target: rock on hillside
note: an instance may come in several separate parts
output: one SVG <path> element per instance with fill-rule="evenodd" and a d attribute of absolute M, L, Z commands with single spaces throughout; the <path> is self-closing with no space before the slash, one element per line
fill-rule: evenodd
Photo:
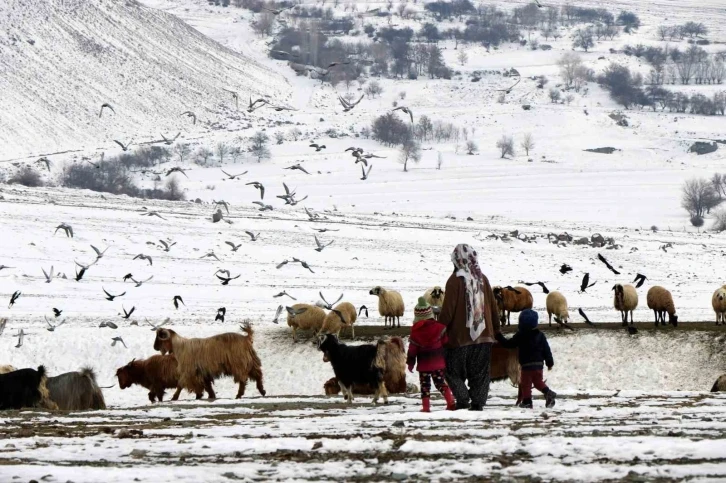
<path fill-rule="evenodd" d="M 124 141 L 158 139 L 160 132 L 197 131 L 207 130 L 210 123 L 224 123 L 225 118 L 240 116 L 227 89 L 238 92 L 242 108 L 248 96 L 271 95 L 281 102 L 289 98 L 290 86 L 281 76 L 261 65 L 216 43 L 177 18 L 160 10 L 145 7 L 133 0 L 46 0 L 39 2 L 24 0 L 5 0 L 0 3 L 0 90 L 4 104 L 0 112 L 0 160 L 80 148 L 109 147 L 115 138 Z M 179 113 L 193 110 L 199 117 L 196 127 Z M 116 115 L 106 110 L 99 120 L 99 108 L 105 101 L 114 106 Z"/>

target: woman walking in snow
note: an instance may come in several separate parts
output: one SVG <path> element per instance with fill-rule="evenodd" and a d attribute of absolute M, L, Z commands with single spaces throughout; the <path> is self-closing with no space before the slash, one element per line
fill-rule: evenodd
<path fill-rule="evenodd" d="M 476 251 L 467 244 L 459 244 L 451 255 L 455 270 L 447 281 L 445 291 L 446 295 L 439 317 L 439 322 L 446 326 L 448 339 L 445 352 L 446 366 L 446 378 L 456 400 L 456 409 L 468 409 L 480 412 L 487 401 L 490 382 L 491 348 L 494 341 L 494 334 L 499 331 L 499 321 L 496 302 L 487 277 L 480 270 Z"/>
<path fill-rule="evenodd" d="M 414 309 L 414 322 L 409 340 L 407 363 L 409 371 L 413 372 L 414 365 L 417 365 L 421 389 L 423 412 L 430 412 L 430 396 L 432 379 L 435 386 L 444 397 L 447 403 L 447 410 L 455 410 L 455 400 L 445 380 L 445 372 L 444 345 L 447 340 L 447 327 L 434 319 L 433 310 L 423 297 L 419 297 L 417 305 Z"/>

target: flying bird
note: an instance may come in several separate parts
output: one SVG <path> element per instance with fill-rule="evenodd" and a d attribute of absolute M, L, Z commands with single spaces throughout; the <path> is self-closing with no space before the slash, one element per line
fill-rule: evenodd
<path fill-rule="evenodd" d="M 285 308 L 289 315 L 290 315 L 294 318 L 296 316 L 306 312 L 308 308 L 303 308 L 295 309 L 292 307 L 285 307 Z"/>
<path fill-rule="evenodd" d="M 274 315 L 273 322 L 274 324 L 278 324 L 279 318 L 284 308 L 283 305 L 279 305 L 276 310 L 275 317 Z"/>
<path fill-rule="evenodd" d="M 349 102 L 341 97 L 339 95 L 338 97 L 339 101 L 343 107 L 343 112 L 348 112 L 351 110 L 360 103 L 364 96 L 362 94 L 361 96 L 357 101 L 353 102 Z"/>
<path fill-rule="evenodd" d="M 128 348 L 122 338 L 122 337 L 118 336 L 120 337 L 113 337 L 111 347 L 115 347 L 116 345 L 116 344 L 120 342 L 124 347 L 124 348 Z"/>
<path fill-rule="evenodd" d="M 217 261 L 221 261 L 216 255 L 213 250 L 209 252 L 201 257 L 200 258 L 200 259 L 207 258 L 215 258 Z"/>
<path fill-rule="evenodd" d="M 228 285 L 230 281 L 237 279 L 241 276 L 241 274 L 234 277 L 231 277 L 227 271 L 228 275 L 226 277 L 218 275 L 220 274 L 218 273 L 214 275 L 217 277 L 221 282 L 222 280 L 222 285 Z"/>
<path fill-rule="evenodd" d="M 362 311 L 365 311 L 365 317 L 368 318 L 368 310 L 366 306 L 364 305 L 363 305 L 359 308 L 358 315 L 359 317 Z"/>
<path fill-rule="evenodd" d="M 155 325 L 145 318 L 145 322 L 151 326 L 153 328 L 150 330 L 155 331 L 161 328 L 162 328 L 163 325 L 171 323 L 170 322 L 170 318 L 165 319 L 161 324 L 157 325 Z"/>
<path fill-rule="evenodd" d="M 176 242 L 172 242 L 168 243 L 163 240 L 159 240 L 159 242 L 163 245 L 164 249 L 165 252 L 169 252 L 172 246 L 176 245 Z"/>
<path fill-rule="evenodd" d="M 395 108 L 394 107 L 393 111 L 401 110 L 404 113 L 408 114 L 410 117 L 411 123 L 414 123 L 412 111 L 407 107 L 403 106 L 400 106 Z"/>
<path fill-rule="evenodd" d="M 131 311 L 126 311 L 125 307 L 122 306 L 122 307 L 124 314 L 123 318 L 125 319 L 129 319 L 132 314 L 133 314 L 135 310 L 135 306 L 134 306 L 129 310 Z"/>
<path fill-rule="evenodd" d="M 112 295 L 105 290 L 106 289 L 102 287 L 103 292 L 107 295 L 106 300 L 111 301 L 113 301 L 115 298 L 124 296 L 127 293 L 125 292 L 121 293 L 123 294 L 116 295 Z"/>
<path fill-rule="evenodd" d="M 13 268 L 15 267 L 4 266 L 6 265 L 0 265 L 0 271 L 4 270 L 2 269 L 8 269 Z"/>
<path fill-rule="evenodd" d="M 331 63 L 330 63 L 327 68 L 329 69 L 336 66 L 341 65 L 348 65 L 352 62 L 348 61 L 335 61 Z"/>
<path fill-rule="evenodd" d="M 190 118 L 192 118 L 194 126 L 196 124 L 197 118 L 197 117 L 193 112 L 189 111 L 185 111 L 185 112 L 180 115 L 182 116 L 186 116 Z"/>
<path fill-rule="evenodd" d="M 313 221 L 321 217 L 320 216 L 320 215 L 311 211 L 306 207 L 304 209 L 305 212 L 308 216 L 311 222 L 312 221 Z"/>
<path fill-rule="evenodd" d="M 225 243 L 229 245 L 232 249 L 232 252 L 236 252 L 242 245 L 242 244 L 235 245 L 234 243 L 229 241 L 225 241 Z"/>
<path fill-rule="evenodd" d="M 535 282 L 531 283 L 525 282 L 519 282 L 522 283 L 528 286 L 539 285 L 542 289 L 544 294 L 549 294 L 549 292 L 550 292 L 546 286 L 543 282 Z"/>
<path fill-rule="evenodd" d="M 538 1 L 540 0 L 534 0 L 534 1 L 538 8 L 543 8 L 543 5 Z"/>
<path fill-rule="evenodd" d="M 163 141 L 166 145 L 170 145 L 179 137 L 181 133 L 179 132 L 172 138 L 167 138 L 162 134 L 160 134 L 163 140 Z"/>
<path fill-rule="evenodd" d="M 153 262 L 152 257 L 146 255 L 142 253 L 137 255 L 132 259 L 134 260 L 138 259 L 145 260 L 149 262 L 149 265 L 153 265 Z"/>
<path fill-rule="evenodd" d="M 572 267 L 567 264 L 562 264 L 559 270 L 560 273 L 564 275 L 565 274 L 573 270 Z"/>
<path fill-rule="evenodd" d="M 123 152 L 127 152 L 130 146 L 132 145 L 133 141 L 133 140 L 124 145 L 121 141 L 115 140 L 114 141 L 115 143 L 120 146 Z"/>
<path fill-rule="evenodd" d="M 99 328 L 105 328 L 107 327 L 115 330 L 119 328 L 118 327 L 115 323 L 108 321 L 103 321 L 99 324 Z"/>
<path fill-rule="evenodd" d="M 333 303 L 328 303 L 324 296 L 323 296 L 322 292 L 318 292 L 321 299 L 324 303 L 324 307 L 329 310 L 332 310 L 333 306 L 337 304 L 343 298 L 344 294 L 341 294 L 337 300 Z"/>
<path fill-rule="evenodd" d="M 334 240 L 326 244 L 325 245 L 321 243 L 316 235 L 314 235 L 314 238 L 317 246 L 318 247 L 314 249 L 318 252 L 322 252 L 324 248 L 328 247 L 334 243 Z"/>
<path fill-rule="evenodd" d="M 219 321 L 224 322 L 224 321 L 226 314 L 226 308 L 224 307 L 220 307 L 222 308 L 218 308 L 217 313 L 215 317 L 215 321 Z"/>
<path fill-rule="evenodd" d="M 307 172 L 299 163 L 292 166 L 284 168 L 282 169 L 291 170 L 298 170 L 304 172 L 304 173 L 309 175 L 311 173 Z"/>
<path fill-rule="evenodd" d="M 254 234 L 253 232 L 249 231 L 245 231 L 246 234 L 250 237 L 252 242 L 253 242 L 257 241 L 260 234 L 261 233 Z"/>
<path fill-rule="evenodd" d="M 245 175 L 243 174 L 247 174 L 248 171 L 246 171 L 240 174 L 235 174 L 233 175 L 228 173 L 222 169 L 220 168 L 223 173 L 228 177 L 228 179 L 234 180 L 239 177 Z"/>
<path fill-rule="evenodd" d="M 503 92 L 506 94 L 510 94 L 513 88 L 520 83 L 521 79 L 521 78 L 517 73 L 517 80 L 513 85 L 506 89 L 498 90 L 496 91 L 499 92 Z"/>
<path fill-rule="evenodd" d="M 271 211 L 273 210 L 273 206 L 257 201 L 252 202 L 252 203 L 260 206 L 259 211 Z"/>
<path fill-rule="evenodd" d="M 620 276 L 620 272 L 615 269 L 601 254 L 598 254 L 598 260 L 599 260 L 604 264 L 605 264 L 607 268 L 615 274 Z"/>
<path fill-rule="evenodd" d="M 20 291 L 16 291 L 12 294 L 8 308 L 9 309 L 16 303 L 18 299 L 21 295 L 21 293 Z"/>
<path fill-rule="evenodd" d="M 60 317 L 63 311 L 57 308 L 53 308 L 52 310 L 54 313 L 54 317 L 56 318 Z"/>
<path fill-rule="evenodd" d="M 61 229 L 64 230 L 64 231 L 67 236 L 73 238 L 74 234 L 72 226 L 65 223 L 61 223 L 61 224 L 57 226 L 55 231 L 54 234 L 58 232 L 57 231 Z"/>
<path fill-rule="evenodd" d="M 1 320 L 0 321 L 0 336 L 2 335 L 5 329 L 7 323 L 7 319 L 3 319 Z"/>
<path fill-rule="evenodd" d="M 100 109 L 99 116 L 99 118 L 101 118 L 103 113 L 103 109 L 106 108 L 110 109 L 114 114 L 116 114 L 114 108 L 108 103 L 103 103 Z"/>
<path fill-rule="evenodd" d="M 125 282 L 133 278 L 133 276 L 130 272 L 123 277 L 123 281 Z"/>
<path fill-rule="evenodd" d="M 173 167 L 167 172 L 165 176 L 168 176 L 175 172 L 178 172 L 182 174 L 186 177 L 188 178 L 188 176 L 185 171 L 185 170 L 179 167 Z"/>
<path fill-rule="evenodd" d="M 261 183 L 254 181 L 255 182 L 246 183 L 246 185 L 250 185 L 259 190 L 260 192 L 260 199 L 264 199 L 265 188 L 264 187 Z"/>
<path fill-rule="evenodd" d="M 283 267 L 285 265 L 289 263 L 289 260 L 285 259 L 285 260 L 277 265 L 276 266 L 277 269 L 279 269 Z"/>
<path fill-rule="evenodd" d="M 592 284 L 589 284 L 589 273 L 585 273 L 585 275 L 583 276 L 580 288 L 580 293 L 585 293 L 587 288 L 594 286 L 597 282 L 593 282 Z"/>
<path fill-rule="evenodd" d="M 239 109 L 238 104 L 239 97 L 237 92 L 222 88 L 225 91 L 231 94 L 235 102 L 236 109 Z"/>
<path fill-rule="evenodd" d="M 65 320 L 60 322 L 59 324 L 54 326 L 48 319 L 46 316 L 45 319 L 49 327 L 47 327 L 47 330 L 50 332 L 54 332 L 56 328 L 60 327 L 61 326 L 65 323 Z"/>
<path fill-rule="evenodd" d="M 144 283 L 148 282 L 153 279 L 153 275 L 146 279 L 147 280 L 139 281 L 135 280 L 132 276 L 130 280 L 136 284 L 135 287 L 141 287 Z"/>
<path fill-rule="evenodd" d="M 595 325 L 595 324 L 591 322 L 585 313 L 582 309 L 583 308 L 579 308 L 578 311 L 579 315 L 584 319 L 586 324 L 593 326 Z"/>
<path fill-rule="evenodd" d="M 634 283 L 636 283 L 636 288 L 640 288 L 644 283 L 647 279 L 647 277 L 646 276 L 639 273 L 637 273 L 635 278 L 633 282 Z"/>
<path fill-rule="evenodd" d="M 312 143 L 308 146 L 315 148 L 316 152 L 318 152 L 327 147 L 324 145 L 319 145 L 316 143 Z"/>
<path fill-rule="evenodd" d="M 229 215 L 229 207 L 228 209 L 229 204 L 225 201 L 223 200 L 217 201 L 213 200 L 213 204 L 216 206 L 223 206 L 226 210 Z"/>
<path fill-rule="evenodd" d="M 308 264 L 304 261 L 293 257 L 292 262 L 299 263 L 300 263 L 303 268 L 308 269 L 311 273 L 315 273 Z"/>
<path fill-rule="evenodd" d="M 53 279 L 54 273 L 54 268 L 55 267 L 51 266 L 50 273 L 49 275 L 43 268 L 41 268 L 46 279 L 46 283 L 50 283 Z"/>
<path fill-rule="evenodd" d="M 19 348 L 22 347 L 24 339 L 25 333 L 24 334 L 24 329 L 21 328 L 18 334 L 18 342 L 15 348 Z"/>
<path fill-rule="evenodd" d="M 266 100 L 261 98 L 258 99 L 253 102 L 251 98 L 251 96 L 249 102 L 247 112 L 251 113 L 255 111 L 255 110 L 265 106 L 269 104 L 269 101 Z"/>
<path fill-rule="evenodd" d="M 372 169 L 373 165 L 370 165 L 366 171 L 365 167 L 362 165 L 361 164 L 362 175 L 361 180 L 367 180 Z"/>
<path fill-rule="evenodd" d="M 101 251 L 97 248 L 95 246 L 91 245 L 91 248 L 96 252 L 97 258 L 96 256 L 96 261 L 97 261 L 102 258 L 105 253 L 110 247 L 108 247 L 102 251 Z"/>
<path fill-rule="evenodd" d="M 283 291 L 273 296 L 273 298 L 278 298 L 284 296 L 286 296 L 296 301 L 297 299 L 289 294 L 285 291 Z"/>
<path fill-rule="evenodd" d="M 157 212 L 155 211 L 148 211 L 141 213 L 141 216 L 147 216 L 151 217 L 153 216 L 166 220 L 166 219 Z"/>
<path fill-rule="evenodd" d="M 336 229 L 322 228 L 314 228 L 312 229 L 316 231 L 319 233 L 331 232 L 335 232 L 340 231 Z"/>
<path fill-rule="evenodd" d="M 35 162 L 37 164 L 45 164 L 47 171 L 50 172 L 50 167 L 52 164 L 50 160 L 46 157 L 42 157 Z"/>
<path fill-rule="evenodd" d="M 175 309 L 178 309 L 179 305 L 179 301 L 180 302 L 184 305 L 185 305 L 181 296 L 177 295 L 176 294 L 173 298 L 173 303 L 175 307 Z"/>
<path fill-rule="evenodd" d="M 79 272 L 77 269 L 76 272 L 75 281 L 80 281 L 83 277 L 87 269 L 82 267 Z"/>

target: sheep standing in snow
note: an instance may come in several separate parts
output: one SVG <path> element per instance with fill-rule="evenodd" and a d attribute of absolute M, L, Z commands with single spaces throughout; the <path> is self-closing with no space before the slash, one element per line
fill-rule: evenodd
<path fill-rule="evenodd" d="M 614 308 L 621 313 L 621 319 L 623 326 L 627 326 L 627 319 L 628 311 L 630 314 L 630 323 L 633 324 L 633 311 L 638 307 L 638 297 L 636 289 L 631 285 L 615 284 L 612 289 L 614 292 Z"/>
<path fill-rule="evenodd" d="M 0 374 L 6 374 L 17 370 L 14 366 L 10 365 L 0 365 Z"/>
<path fill-rule="evenodd" d="M 248 323 L 243 326 L 247 336 L 237 333 L 226 333 L 206 338 L 184 338 L 171 329 L 157 329 L 154 349 L 164 354 L 173 353 L 177 359 L 179 374 L 179 386 L 198 394 L 204 390 L 208 390 L 210 399 L 217 398 L 209 382 L 223 375 L 232 376 L 239 386 L 236 398 L 241 398 L 244 394 L 247 381 L 251 379 L 256 380 L 258 392 L 264 396 L 263 377 L 261 362 L 253 346 L 253 333 L 252 326 Z"/>
<path fill-rule="evenodd" d="M 443 305 L 445 296 L 445 291 L 439 286 L 438 286 L 427 289 L 423 296 L 426 301 L 434 310 L 435 319 L 438 319 L 438 313 Z"/>
<path fill-rule="evenodd" d="M 379 307 L 379 314 L 384 317 L 385 328 L 388 328 L 388 321 L 390 320 L 391 324 L 390 329 L 394 328 L 394 319 L 396 319 L 398 328 L 400 328 L 400 318 L 403 314 L 405 309 L 403 299 L 399 292 L 390 290 L 390 291 L 378 286 L 370 290 L 369 294 L 372 295 L 378 296 L 379 300 L 378 309 Z"/>
<path fill-rule="evenodd" d="M 101 390 L 97 384 L 95 374 L 93 370 L 89 368 L 83 368 L 78 372 L 70 372 L 46 379 L 50 399 L 57 404 L 59 409 L 64 410 L 95 410 L 106 409 L 105 401 Z"/>
<path fill-rule="evenodd" d="M 533 297 L 530 291 L 524 287 L 519 286 L 514 288 L 510 286 L 504 287 L 496 286 L 492 289 L 500 314 L 500 323 L 510 325 L 510 320 L 511 312 L 520 312 L 526 309 L 531 309 L 533 306 Z"/>
<path fill-rule="evenodd" d="M 719 377 L 714 384 L 711 390 L 711 392 L 726 392 L 726 374 L 724 374 Z"/>
<path fill-rule="evenodd" d="M 297 343 L 297 330 L 312 330 L 316 336 L 322 328 L 326 317 L 325 311 L 321 308 L 314 305 L 306 304 L 294 304 L 288 311 L 287 323 L 292 329 L 293 341 Z"/>
<path fill-rule="evenodd" d="M 343 327 L 350 327 L 351 333 L 351 339 L 355 338 L 354 325 L 357 319 L 357 312 L 355 306 L 348 302 L 342 302 L 334 307 L 325 317 L 322 326 L 320 330 L 320 334 L 327 334 L 327 333 L 339 335 Z"/>
<path fill-rule="evenodd" d="M 714 311 L 716 315 L 716 325 L 720 325 L 722 323 L 726 324 L 726 286 L 723 286 L 715 291 L 712 297 L 712 306 Z"/>
<path fill-rule="evenodd" d="M 549 319 L 549 324 L 551 327 L 552 321 L 553 314 L 557 323 L 569 323 L 569 314 L 567 301 L 563 294 L 557 291 L 553 291 L 548 294 L 546 298 L 546 307 Z"/>
<path fill-rule="evenodd" d="M 647 293 L 647 304 L 650 309 L 654 311 L 655 317 L 655 326 L 657 327 L 660 323 L 664 326 L 666 325 L 665 318 L 665 314 L 668 313 L 669 319 L 669 323 L 674 326 L 677 326 L 678 317 L 677 316 L 672 296 L 670 292 L 661 286 L 652 286 Z"/>

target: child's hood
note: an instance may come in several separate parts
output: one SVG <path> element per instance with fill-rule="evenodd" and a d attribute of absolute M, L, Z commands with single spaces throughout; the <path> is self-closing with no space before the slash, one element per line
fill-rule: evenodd
<path fill-rule="evenodd" d="M 410 342 L 420 346 L 429 345 L 441 340 L 445 336 L 447 327 L 443 324 L 433 319 L 417 321 L 412 327 L 411 331 Z"/>

